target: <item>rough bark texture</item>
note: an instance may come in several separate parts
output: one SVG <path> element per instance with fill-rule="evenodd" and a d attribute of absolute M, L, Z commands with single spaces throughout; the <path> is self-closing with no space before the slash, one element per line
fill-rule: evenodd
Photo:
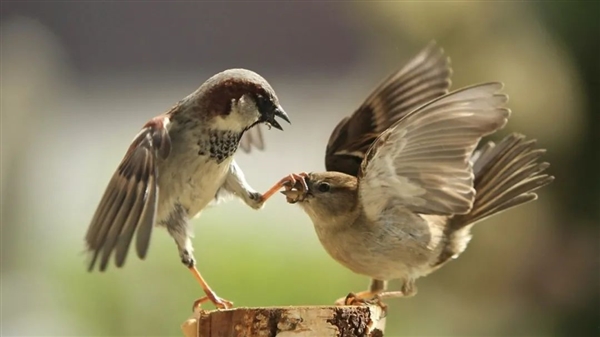
<path fill-rule="evenodd" d="M 181 326 L 186 337 L 325 337 L 384 337 L 385 321 L 385 313 L 379 306 L 304 306 L 297 307 L 236 308 L 230 310 L 198 311 Z"/>

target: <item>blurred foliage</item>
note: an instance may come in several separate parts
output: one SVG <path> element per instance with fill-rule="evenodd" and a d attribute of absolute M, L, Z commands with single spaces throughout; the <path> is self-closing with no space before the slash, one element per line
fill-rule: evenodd
<path fill-rule="evenodd" d="M 571 184 L 559 192 L 563 195 L 574 196 L 566 199 L 562 205 L 562 211 L 565 222 L 572 226 L 582 225 L 592 227 L 597 233 L 600 222 L 600 156 L 600 101 L 596 98 L 600 91 L 600 24 L 597 17 L 600 12 L 600 2 L 591 2 L 578 6 L 564 2 L 554 2 L 546 5 L 538 4 L 541 16 L 549 27 L 560 37 L 562 43 L 566 44 L 571 51 L 575 63 L 579 65 L 584 100 L 584 104 L 590 116 L 589 122 L 584 125 L 581 133 L 584 139 L 578 152 L 578 156 L 570 164 L 569 171 L 578 173 L 573 175 Z M 600 313 L 600 295 L 597 287 L 595 291 L 579 308 L 562 316 L 556 333 L 565 336 L 588 335 L 597 334 L 600 329 L 599 321 Z M 593 276 L 597 284 L 600 284 L 600 267 L 597 263 Z M 600 249 L 596 240 L 595 256 L 597 260 L 600 255 Z M 574 218 L 580 218 L 585 221 L 569 221 Z M 568 228 L 564 230 L 568 236 Z"/>
<path fill-rule="evenodd" d="M 599 278 L 600 170 L 599 41 L 598 2 L 434 2 L 272 3 L 264 2 L 215 4 L 89 3 L 2 3 L 2 103 L 2 336 L 179 336 L 179 326 L 191 313 L 191 302 L 203 292 L 179 262 L 174 244 L 163 229 L 156 230 L 148 258 L 143 262 L 131 255 L 125 269 L 113 268 L 103 274 L 86 272 L 82 240 L 87 224 L 113 170 L 131 138 L 146 119 L 171 106 L 211 74 L 225 67 L 246 66 L 263 74 L 273 84 L 294 123 L 282 133 L 267 132 L 268 150 L 238 159 L 252 185 L 260 191 L 288 172 L 322 170 L 323 147 L 335 123 L 353 110 L 384 75 L 401 66 L 431 39 L 437 40 L 453 61 L 453 88 L 495 79 L 505 82 L 513 115 L 504 133 L 517 131 L 540 140 L 557 181 L 540 192 L 540 200 L 489 219 L 474 229 L 474 238 L 464 255 L 438 272 L 417 282 L 419 293 L 413 298 L 391 302 L 386 336 L 590 336 L 599 334 Z M 280 198 L 273 200 L 258 213 L 234 201 L 206 211 L 196 221 L 195 248 L 200 270 L 220 296 L 234 301 L 237 306 L 326 305 L 351 291 L 363 290 L 369 281 L 341 267 L 325 254 L 306 215 Z M 191 47 L 174 49 L 171 44 L 190 43 Z"/>

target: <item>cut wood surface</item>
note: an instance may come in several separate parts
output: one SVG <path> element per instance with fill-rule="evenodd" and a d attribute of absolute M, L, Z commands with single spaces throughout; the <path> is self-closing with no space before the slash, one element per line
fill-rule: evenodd
<path fill-rule="evenodd" d="M 381 307 L 374 305 L 368 306 L 313 306 L 267 307 L 247 308 L 243 307 L 226 310 L 216 310 L 208 311 L 199 309 L 181 326 L 185 337 L 313 337 L 379 337 L 384 336 L 385 322 L 385 312 Z"/>

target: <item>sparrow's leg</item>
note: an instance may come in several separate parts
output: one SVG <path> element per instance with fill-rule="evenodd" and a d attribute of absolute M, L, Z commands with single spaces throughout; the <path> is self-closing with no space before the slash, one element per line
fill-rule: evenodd
<path fill-rule="evenodd" d="M 234 160 L 231 164 L 229 170 L 222 188 L 240 198 L 249 206 L 255 209 L 261 209 L 264 203 L 261 199 L 261 194 L 255 191 L 246 180 L 243 172 Z"/>
<path fill-rule="evenodd" d="M 188 267 L 194 276 L 201 285 L 206 296 L 196 300 L 193 304 L 192 311 L 193 311 L 204 302 L 209 301 L 213 303 L 218 309 L 229 309 L 233 307 L 233 302 L 218 297 L 201 275 L 197 268 L 193 264 L 192 267 Z"/>
<path fill-rule="evenodd" d="M 356 293 L 350 293 L 345 297 L 339 299 L 335 301 L 335 305 L 358 305 L 363 304 L 369 301 L 377 298 L 379 294 L 386 290 L 387 286 L 387 281 L 379 280 L 375 279 L 371 279 L 370 283 L 369 290 Z"/>
<path fill-rule="evenodd" d="M 414 280 L 405 280 L 400 291 L 385 291 L 387 288 L 387 281 L 371 279 L 370 290 L 357 293 L 350 293 L 344 298 L 339 299 L 334 303 L 337 305 L 362 305 L 371 303 L 379 305 L 385 310 L 388 306 L 382 302 L 383 299 L 394 298 L 404 298 L 413 296 L 417 293 L 417 289 L 414 283 Z"/>
<path fill-rule="evenodd" d="M 260 197 L 263 203 L 283 187 L 289 188 L 293 188 L 296 184 L 296 183 L 300 183 L 302 191 L 307 191 L 308 187 L 305 178 L 309 175 L 305 172 L 297 174 L 291 174 L 283 178 L 275 184 Z"/>
<path fill-rule="evenodd" d="M 404 280 L 403 284 L 402 284 L 400 292 L 389 292 L 390 295 L 386 295 L 389 297 L 411 297 L 417 294 L 417 288 L 413 279 L 406 279 L 408 280 Z M 395 293 L 400 293 L 403 295 L 399 296 L 395 296 L 393 294 Z M 388 294 L 387 292 L 382 294 Z"/>
<path fill-rule="evenodd" d="M 399 297 L 405 298 L 414 296 L 417 292 L 417 288 L 414 280 L 410 279 L 404 281 L 400 291 L 384 291 L 387 289 L 387 285 L 376 293 L 375 297 L 379 300 L 390 298 L 401 298 Z"/>
<path fill-rule="evenodd" d="M 303 177 L 307 176 L 307 173 L 296 174 L 292 174 L 282 179 L 264 194 L 256 192 L 246 181 L 243 173 L 235 161 L 232 161 L 229 171 L 223 186 L 224 189 L 240 197 L 246 204 L 255 209 L 260 209 L 266 201 L 270 197 L 283 187 L 288 185 L 292 186 L 299 180 L 302 184 L 303 188 L 308 189 Z"/>
<path fill-rule="evenodd" d="M 169 218 L 166 222 L 166 226 L 169 233 L 173 238 L 177 244 L 181 261 L 191 272 L 200 284 L 206 296 L 198 300 L 194 304 L 194 308 L 203 302 L 210 301 L 219 309 L 227 309 L 233 306 L 232 302 L 219 298 L 204 279 L 196 267 L 196 263 L 193 254 L 193 248 L 191 240 L 192 234 L 187 221 L 187 213 L 181 205 L 176 205 L 171 213 Z"/>

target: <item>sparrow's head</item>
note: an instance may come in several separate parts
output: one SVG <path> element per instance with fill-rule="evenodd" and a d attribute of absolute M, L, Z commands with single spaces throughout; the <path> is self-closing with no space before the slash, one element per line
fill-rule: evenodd
<path fill-rule="evenodd" d="M 289 118 L 280 105 L 274 90 L 266 80 L 256 73 L 245 69 L 229 69 L 211 77 L 200 87 L 196 93 L 191 95 L 188 99 L 195 99 L 200 112 L 215 128 L 243 132 L 260 123 L 264 123 L 275 128 L 282 130 L 281 126 L 274 117 L 279 117 L 289 123 Z"/>
<path fill-rule="evenodd" d="M 301 182 L 297 181 L 293 188 L 282 191 L 289 203 L 296 203 L 300 205 L 314 221 L 323 220 L 346 215 L 357 209 L 358 204 L 357 181 L 356 177 L 338 172 L 323 172 L 321 173 L 310 173 L 304 179 L 307 189 L 303 187 Z"/>

